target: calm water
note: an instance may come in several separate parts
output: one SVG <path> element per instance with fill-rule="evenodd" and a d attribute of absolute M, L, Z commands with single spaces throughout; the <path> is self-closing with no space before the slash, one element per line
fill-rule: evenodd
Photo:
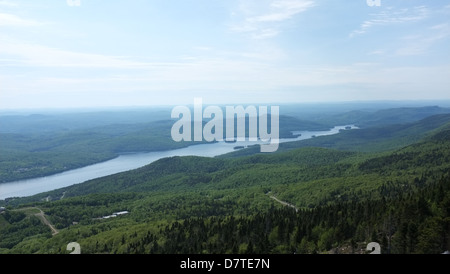
<path fill-rule="evenodd" d="M 213 157 L 234 151 L 234 146 L 245 146 L 259 143 L 257 142 L 248 142 L 226 143 L 222 142 L 195 145 L 184 148 L 158 152 L 140 153 L 122 155 L 114 159 L 84 167 L 64 172 L 49 176 L 17 181 L 8 183 L 0 184 L 0 199 L 4 199 L 10 197 L 24 197 L 84 182 L 93 179 L 113 174 L 138 168 L 151 163 L 162 158 L 176 156 L 196 156 Z M 302 134 L 296 138 L 280 139 L 280 143 L 285 142 L 308 139 L 315 135 L 316 136 L 329 135 L 338 133 L 340 129 L 344 129 L 346 126 L 337 126 L 330 130 L 326 131 L 298 131 L 292 132 L 297 135 Z"/>

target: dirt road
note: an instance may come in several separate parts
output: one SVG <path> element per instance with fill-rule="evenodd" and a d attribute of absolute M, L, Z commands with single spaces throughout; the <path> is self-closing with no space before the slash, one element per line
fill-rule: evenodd
<path fill-rule="evenodd" d="M 279 199 L 274 196 L 269 196 L 269 197 L 282 204 L 286 206 L 288 206 L 294 208 L 296 212 L 298 212 L 298 208 L 294 205 L 284 201 L 279 200 Z"/>
<path fill-rule="evenodd" d="M 40 212 L 35 214 L 45 225 L 49 226 L 49 227 L 52 231 L 52 235 L 54 235 L 58 234 L 59 231 L 51 224 L 45 216 L 44 212 L 43 212 L 40 208 L 34 207 L 40 211 Z"/>

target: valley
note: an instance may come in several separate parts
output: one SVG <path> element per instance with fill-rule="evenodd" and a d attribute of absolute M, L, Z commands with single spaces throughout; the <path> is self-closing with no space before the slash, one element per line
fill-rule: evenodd
<path fill-rule="evenodd" d="M 364 123 L 376 116 L 360 116 L 359 130 L 343 130 L 338 134 L 291 142 L 282 143 L 276 153 L 261 153 L 258 147 L 245 148 L 215 157 L 187 156 L 173 156 L 162 158 L 142 167 L 31 196 L 0 201 L 0 206 L 7 208 L 0 216 L 0 253 L 68 253 L 66 247 L 69 242 L 78 242 L 85 253 L 237 254 L 306 253 L 334 253 L 344 249 L 349 253 L 359 253 L 367 242 L 379 242 L 382 253 L 441 253 L 450 248 L 450 114 L 445 114 L 445 108 L 425 108 L 407 109 L 399 108 L 372 113 L 388 113 L 384 122 L 380 120 L 371 125 Z M 58 232 L 54 236 L 47 225 L 32 214 L 24 214 L 20 208 L 39 207 Z M 287 132 L 302 123 L 298 117 L 290 116 L 279 127 Z M 124 211 L 128 214 L 106 219 L 97 218 Z M 390 114 L 402 119 L 401 123 L 393 123 Z M 342 122 L 359 122 L 352 119 L 346 119 Z"/>

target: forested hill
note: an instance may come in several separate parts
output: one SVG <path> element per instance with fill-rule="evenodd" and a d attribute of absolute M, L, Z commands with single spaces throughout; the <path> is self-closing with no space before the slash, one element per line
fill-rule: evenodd
<path fill-rule="evenodd" d="M 194 142 L 176 142 L 172 140 L 170 132 L 175 120 L 170 120 L 170 108 L 158 108 L 156 109 L 135 109 L 111 111 L 59 113 L 0 115 L 0 183 L 45 176 L 105 161 L 124 153 L 168 150 L 192 145 Z M 439 107 L 396 108 L 371 111 L 358 110 L 358 116 L 351 111 L 332 115 L 327 111 L 325 117 L 315 119 L 303 112 L 301 106 L 292 106 L 281 112 L 279 119 L 279 133 L 281 138 L 293 137 L 292 131 L 311 130 L 327 130 L 337 125 L 357 124 L 363 128 L 359 133 L 344 133 L 337 136 L 308 141 L 303 143 L 282 144 L 280 149 L 307 146 L 314 146 L 365 151 L 373 151 L 383 149 L 395 149 L 420 139 L 428 129 L 417 127 L 415 133 L 413 129 L 403 128 L 404 123 L 414 123 L 423 118 L 438 114 L 449 113 L 450 109 Z M 256 153 L 259 148 L 255 147 L 251 149 L 240 150 L 233 154 L 238 156 Z M 399 127 L 392 123 L 403 123 Z M 369 140 L 373 145 L 366 145 Z"/>
<path fill-rule="evenodd" d="M 368 127 L 355 131 L 345 131 L 340 134 L 332 136 L 325 136 L 304 141 L 306 142 L 287 143 L 285 148 L 307 146 L 317 146 L 333 148 L 341 150 L 362 151 L 366 152 L 383 151 L 397 149 L 416 142 L 442 129 L 446 129 L 450 128 L 449 124 L 450 120 L 450 114 L 437 114 L 414 122 L 399 124 L 394 124 L 379 126 Z"/>
<path fill-rule="evenodd" d="M 425 137 L 420 141 L 391 152 L 379 153 L 364 153 L 352 151 L 345 151 L 315 147 L 294 148 L 283 152 L 266 154 L 258 154 L 230 159 L 197 157 L 192 156 L 164 158 L 144 167 L 131 171 L 108 176 L 58 190 L 50 192 L 51 197 L 59 197 L 64 192 L 66 197 L 84 195 L 94 193 L 131 192 L 154 191 L 184 191 L 186 187 L 217 190 L 254 186 L 271 189 L 278 184 L 284 185 L 295 182 L 309 182 L 300 186 L 305 189 L 309 183 L 313 187 L 318 187 L 310 182 L 326 178 L 367 176 L 378 173 L 383 174 L 398 173 L 403 176 L 407 169 L 413 169 L 415 173 L 439 169 L 443 166 L 450 165 L 448 133 L 450 129 L 450 115 L 429 118 L 419 123 L 429 125 L 437 119 L 441 121 L 449 119 L 449 123 L 442 125 L 438 123 L 429 128 L 440 128 L 431 135 L 429 131 L 422 133 Z M 302 207 L 315 198 L 301 196 L 296 198 Z M 352 190 L 362 187 L 373 187 L 375 182 L 370 186 L 362 184 Z M 44 197 L 50 194 L 44 193 L 34 197 Z M 406 126 L 407 130 L 415 126 Z M 371 146 L 369 140 L 366 146 Z M 338 183 L 334 186 L 339 189 Z"/>
<path fill-rule="evenodd" d="M 180 148 L 199 143 L 191 141 L 176 142 L 172 139 L 171 129 L 175 121 L 170 119 L 170 110 L 165 112 L 161 111 L 149 112 L 123 112 L 80 113 L 78 118 L 75 114 L 55 115 L 0 116 L 0 183 L 46 176 L 97 163 L 111 159 L 125 153 L 161 151 Z M 307 121 L 283 115 L 280 118 L 280 126 L 279 133 L 281 138 L 291 138 L 293 130 L 329 130 L 332 126 Z M 146 123 L 144 113 L 149 116 Z M 119 114 L 128 115 L 132 117 L 123 117 Z M 134 116 L 136 122 L 130 122 Z"/>
<path fill-rule="evenodd" d="M 140 169 L 109 176 L 25 199 L 8 200 L 7 209 L 0 217 L 0 253 L 65 253 L 67 243 L 77 241 L 86 253 L 267 253 L 364 252 L 365 244 L 371 241 L 380 242 L 383 252 L 400 253 L 441 253 L 450 247 L 450 203 L 450 125 L 438 123 L 419 141 L 390 152 L 376 153 L 337 150 L 328 148 L 306 147 L 270 154 L 262 154 L 229 159 L 193 157 L 175 157 L 162 159 Z M 35 222 L 33 215 L 24 210 L 31 207 L 39 207 L 60 232 L 52 237 L 50 231 Z M 437 120 L 446 121 L 445 115 L 415 125 L 420 128 Z M 105 219 L 100 217 L 127 210 L 126 215 Z M 410 124 L 404 128 L 410 130 L 415 127 Z"/>
<path fill-rule="evenodd" d="M 371 152 L 391 151 L 414 143 L 433 134 L 437 131 L 450 128 L 450 114 L 438 114 L 413 122 L 401 124 L 389 124 L 381 126 L 366 127 L 356 130 L 341 131 L 340 134 L 324 136 L 320 136 L 311 139 L 280 144 L 278 151 L 284 151 L 302 147 L 318 147 L 329 148 L 348 151 Z M 224 158 L 239 157 L 249 155 L 258 154 L 260 150 L 256 147 L 247 148 L 220 156 Z"/>
<path fill-rule="evenodd" d="M 337 124 L 354 124 L 362 128 L 387 125 L 403 124 L 416 122 L 431 116 L 442 114 L 450 114 L 450 108 L 446 107 L 432 106 L 425 106 L 423 107 L 409 107 L 387 108 L 372 110 L 373 111 L 365 110 L 353 110 L 332 115 L 326 115 L 317 119 L 317 122 L 325 122 Z"/>

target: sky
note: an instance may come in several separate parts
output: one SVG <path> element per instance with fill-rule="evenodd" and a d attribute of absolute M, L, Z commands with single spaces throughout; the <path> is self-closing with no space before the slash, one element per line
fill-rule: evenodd
<path fill-rule="evenodd" d="M 193 104 L 195 98 L 202 98 L 204 104 L 267 104 L 380 100 L 450 100 L 450 0 L 187 0 L 0 0 L 0 109 L 173 105 Z"/>

